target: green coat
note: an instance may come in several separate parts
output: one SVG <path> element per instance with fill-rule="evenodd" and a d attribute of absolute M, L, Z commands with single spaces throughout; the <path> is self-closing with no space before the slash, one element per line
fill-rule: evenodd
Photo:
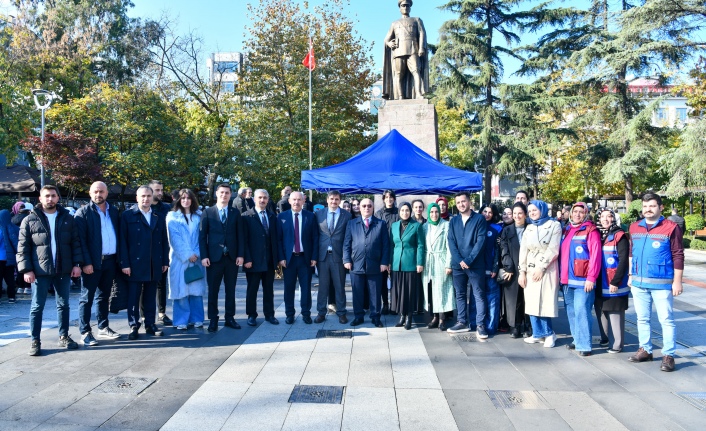
<path fill-rule="evenodd" d="M 422 283 L 425 300 L 425 306 L 428 311 L 430 299 L 434 313 L 456 310 L 455 295 L 452 276 L 446 274 L 446 269 L 451 267 L 451 255 L 448 246 L 448 234 L 449 222 L 441 219 L 437 226 L 427 223 L 422 226 L 426 237 L 426 260 L 424 268 Z M 431 281 L 431 298 L 429 298 L 427 286 Z"/>
<path fill-rule="evenodd" d="M 390 243 L 393 247 L 391 261 L 393 271 L 399 271 L 416 272 L 418 266 L 423 266 L 425 261 L 425 238 L 423 229 L 421 224 L 411 219 L 401 238 L 400 236 L 401 220 L 392 224 L 390 236 Z"/>

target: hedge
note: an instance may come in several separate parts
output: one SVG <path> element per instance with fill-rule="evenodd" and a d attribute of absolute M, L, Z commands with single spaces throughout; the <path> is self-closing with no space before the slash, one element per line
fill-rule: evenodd
<path fill-rule="evenodd" d="M 684 217 L 686 225 L 686 230 L 691 231 L 700 230 L 704 228 L 704 219 L 698 214 L 689 214 Z"/>

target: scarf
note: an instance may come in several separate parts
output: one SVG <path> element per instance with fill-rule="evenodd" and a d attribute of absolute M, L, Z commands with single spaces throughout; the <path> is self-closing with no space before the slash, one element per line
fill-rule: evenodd
<path fill-rule="evenodd" d="M 401 232 L 402 233 L 403 233 L 407 226 L 409 224 L 413 217 L 411 204 L 410 204 L 406 202 L 399 206 L 398 212 L 399 214 L 399 209 L 403 208 L 404 206 L 408 207 L 410 213 L 410 217 L 407 219 L 402 219 L 400 216 Z"/>
<path fill-rule="evenodd" d="M 12 206 L 12 210 L 11 211 L 13 215 L 17 215 L 24 206 L 24 202 L 20 201 L 18 201 Z"/>
<path fill-rule="evenodd" d="M 599 222 L 596 224 L 600 232 L 601 236 L 601 241 L 604 242 L 608 236 L 621 229 L 621 228 L 618 224 L 617 218 L 613 210 L 605 207 L 599 209 L 597 213 L 597 217 L 599 218 Z M 604 228 L 600 220 L 601 214 L 606 211 L 612 213 L 613 219 L 612 224 L 608 228 Z"/>
<path fill-rule="evenodd" d="M 443 197 L 439 197 L 436 201 L 437 207 L 439 201 L 443 201 L 446 205 L 446 211 L 442 213 L 440 213 L 440 218 L 446 220 L 447 220 L 451 217 L 450 216 L 448 212 L 448 201 L 447 199 Z M 439 209 L 440 211 L 440 206 Z"/>
<path fill-rule="evenodd" d="M 441 219 L 441 215 L 440 217 L 437 221 L 433 221 L 430 215 L 430 212 L 432 208 L 436 208 L 439 212 L 441 214 L 439 205 L 436 203 L 430 203 L 427 208 L 427 222 L 435 226 L 439 224 Z"/>
<path fill-rule="evenodd" d="M 571 208 L 571 212 L 573 212 L 574 207 L 579 206 L 583 208 L 584 208 L 586 214 L 581 222 L 577 223 L 574 223 L 571 219 L 571 214 L 570 217 L 570 221 L 571 225 L 575 227 L 579 226 L 585 222 L 588 218 L 589 214 L 589 210 L 587 205 L 585 203 L 581 202 L 576 202 L 578 203 L 573 204 Z"/>
<path fill-rule="evenodd" d="M 543 201 L 539 200 L 530 200 L 530 204 L 535 206 L 539 209 L 540 213 L 540 218 L 535 220 L 528 218 L 529 222 L 536 226 L 541 226 L 546 222 L 550 220 L 549 213 L 549 209 L 547 203 Z"/>

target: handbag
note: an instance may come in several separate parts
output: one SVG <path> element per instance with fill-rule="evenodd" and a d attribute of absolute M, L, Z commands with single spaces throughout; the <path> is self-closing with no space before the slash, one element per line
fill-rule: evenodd
<path fill-rule="evenodd" d="M 204 277 L 203 272 L 197 265 L 191 264 L 184 270 L 184 275 L 185 283 L 188 284 L 203 278 Z"/>
<path fill-rule="evenodd" d="M 512 279 L 512 278 L 506 281 L 504 277 L 507 272 L 502 268 L 500 268 L 497 273 L 496 280 L 497 284 L 502 285 L 509 283 Z"/>

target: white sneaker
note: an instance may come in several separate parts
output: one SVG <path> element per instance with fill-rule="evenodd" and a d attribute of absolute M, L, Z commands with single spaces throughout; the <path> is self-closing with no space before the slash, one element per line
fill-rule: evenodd
<path fill-rule="evenodd" d="M 18 294 L 24 294 L 26 289 L 22 288 L 18 288 L 17 291 Z"/>
<path fill-rule="evenodd" d="M 203 322 L 195 322 L 194 325 L 195 328 L 202 328 L 203 326 Z"/>
<path fill-rule="evenodd" d="M 185 330 L 187 329 L 187 325 L 178 325 L 175 327 L 179 330 Z"/>
<path fill-rule="evenodd" d="M 32 292 L 31 288 L 25 288 L 24 291 L 25 294 L 31 295 L 32 293 Z"/>
<path fill-rule="evenodd" d="M 524 342 L 530 344 L 540 343 L 544 341 L 546 339 L 542 338 L 534 338 L 533 336 L 529 336 L 531 337 L 524 338 Z"/>
<path fill-rule="evenodd" d="M 556 334 L 553 334 L 545 338 L 544 345 L 545 348 L 552 348 L 556 345 L 555 344 L 557 338 Z"/>

